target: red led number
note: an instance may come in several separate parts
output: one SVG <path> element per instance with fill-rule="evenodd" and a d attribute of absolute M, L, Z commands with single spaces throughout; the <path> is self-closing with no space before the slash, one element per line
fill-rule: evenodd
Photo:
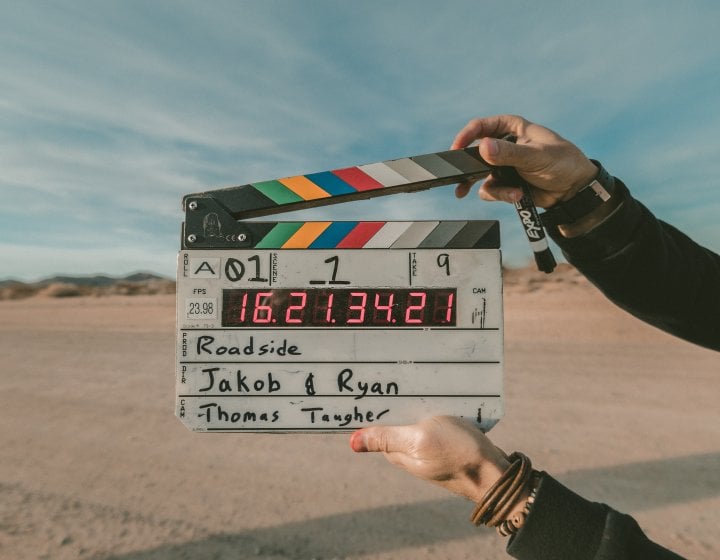
<path fill-rule="evenodd" d="M 450 323 L 452 318 L 453 304 L 454 294 L 451 292 L 446 294 L 447 302 L 445 305 L 440 305 L 439 301 L 442 295 L 438 294 L 435 299 L 435 303 L 433 317 L 433 321 L 437 323 Z M 440 316 L 438 315 L 444 311 L 444 316 Z"/>
<path fill-rule="evenodd" d="M 375 294 L 374 303 L 373 323 L 377 324 L 382 323 L 391 323 L 394 297 L 394 293 L 390 292 L 379 292 Z M 382 296 L 386 296 L 387 300 L 386 304 L 381 303 Z M 384 318 L 380 317 L 382 311 L 386 312 Z"/>
<path fill-rule="evenodd" d="M 247 307 L 248 294 L 244 293 L 242 298 L 241 311 L 240 309 L 239 322 L 244 324 L 246 315 Z"/>
<path fill-rule="evenodd" d="M 360 298 L 358 305 L 348 305 L 348 313 L 347 324 L 362 324 L 365 319 L 365 312 L 367 300 L 367 292 L 351 292 L 349 301 L 352 302 L 352 298 Z M 357 317 L 351 317 L 351 313 L 357 312 Z"/>
<path fill-rule="evenodd" d="M 290 298 L 300 298 L 300 301 L 298 305 L 289 305 L 286 310 L 285 319 L 285 324 L 302 324 L 304 315 L 304 309 L 306 305 L 307 297 L 307 292 L 290 292 Z M 297 312 L 295 317 L 292 316 L 293 312 Z"/>
<path fill-rule="evenodd" d="M 332 307 L 333 304 L 334 294 L 331 293 L 328 298 L 327 309 L 325 320 L 328 323 L 332 322 L 331 321 Z"/>
<path fill-rule="evenodd" d="M 333 293 L 322 292 L 317 295 L 313 312 L 312 317 L 314 324 L 330 323 L 333 322 L 332 317 L 332 309 L 334 297 Z M 325 303 L 321 302 L 321 298 L 326 298 Z"/>
<path fill-rule="evenodd" d="M 264 304 L 269 301 L 273 294 L 272 292 L 257 292 L 255 300 L 255 307 L 253 315 L 253 323 L 263 324 L 264 323 L 270 323 L 272 319 L 272 306 Z"/>
<path fill-rule="evenodd" d="M 427 295 L 425 292 L 409 292 L 406 311 L 404 321 L 408 324 L 419 324 L 423 322 L 424 311 L 426 303 Z M 416 305 L 410 305 L 411 298 L 419 298 L 419 303 Z M 412 314 L 417 312 L 417 316 L 413 318 Z"/>

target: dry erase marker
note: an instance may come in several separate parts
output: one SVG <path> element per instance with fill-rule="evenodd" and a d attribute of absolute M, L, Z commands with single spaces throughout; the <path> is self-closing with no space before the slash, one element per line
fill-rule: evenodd
<path fill-rule="evenodd" d="M 552 272 L 556 266 L 556 262 L 549 246 L 547 238 L 533 199 L 530 184 L 521 177 L 514 167 L 493 167 L 492 175 L 508 186 L 518 186 L 522 188 L 523 195 L 520 200 L 514 203 L 517 212 L 534 255 L 538 269 L 546 273 Z M 502 138 L 503 140 L 515 143 L 517 139 L 515 136 L 509 135 Z"/>

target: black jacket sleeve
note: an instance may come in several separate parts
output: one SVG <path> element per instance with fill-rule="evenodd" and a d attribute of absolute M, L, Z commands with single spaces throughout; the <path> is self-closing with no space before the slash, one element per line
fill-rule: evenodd
<path fill-rule="evenodd" d="M 586 234 L 573 238 L 563 238 L 555 227 L 548 232 L 561 248 L 566 258 L 610 299 L 619 306 L 644 321 L 681 338 L 711 349 L 720 350 L 720 256 L 696 243 L 674 227 L 659 220 L 646 208 L 631 196 L 626 187 L 616 178 L 616 195 L 622 197 L 622 205 L 601 224 Z"/>
<path fill-rule="evenodd" d="M 508 542 L 507 553 L 520 560 L 682 560 L 682 557 L 658 545 L 647 538 L 632 517 L 618 512 L 604 504 L 589 502 L 568 489 L 543 472 L 534 503 L 522 529 Z"/>

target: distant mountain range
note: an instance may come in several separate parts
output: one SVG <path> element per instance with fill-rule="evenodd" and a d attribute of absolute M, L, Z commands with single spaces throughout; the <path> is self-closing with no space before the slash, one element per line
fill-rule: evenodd
<path fill-rule="evenodd" d="M 13 279 L 0 280 L 0 287 L 19 284 L 42 286 L 59 283 L 64 284 L 71 284 L 79 286 L 89 286 L 94 287 L 109 286 L 121 282 L 137 283 L 152 281 L 165 281 L 170 279 L 150 273 L 143 272 L 139 272 L 122 277 L 113 277 L 105 275 L 79 276 L 58 275 L 34 282 L 26 282 Z"/>
<path fill-rule="evenodd" d="M 121 277 L 113 277 L 105 275 L 81 276 L 58 275 L 35 282 L 26 282 L 10 279 L 0 281 L 0 300 L 8 300 L 21 299 L 38 295 L 52 298 L 82 296 L 170 294 L 175 292 L 175 281 L 152 273 L 140 272 Z"/>

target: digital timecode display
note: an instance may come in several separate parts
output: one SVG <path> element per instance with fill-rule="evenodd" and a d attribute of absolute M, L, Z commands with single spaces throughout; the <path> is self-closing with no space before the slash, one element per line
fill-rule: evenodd
<path fill-rule="evenodd" d="M 305 288 L 299 289 L 223 289 L 222 318 L 222 327 L 433 327 L 456 326 L 456 288 L 415 289 L 411 288 L 397 289 L 382 288 L 374 289 L 346 288 Z"/>

